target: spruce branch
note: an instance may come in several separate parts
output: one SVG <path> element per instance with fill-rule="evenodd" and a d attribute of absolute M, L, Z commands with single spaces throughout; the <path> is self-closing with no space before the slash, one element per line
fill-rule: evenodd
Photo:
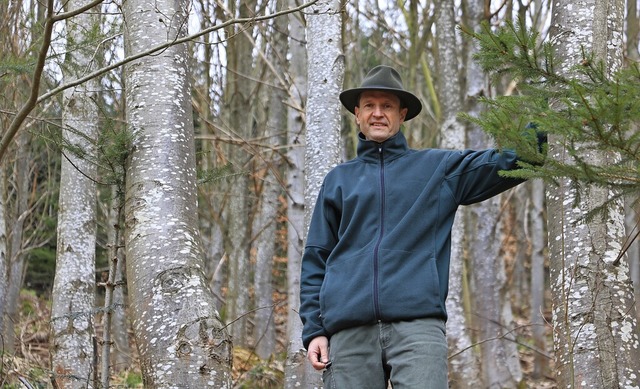
<path fill-rule="evenodd" d="M 547 42 L 538 43 L 539 33 L 533 29 L 528 29 L 521 20 L 496 29 L 485 22 L 478 33 L 461 28 L 478 43 L 479 51 L 473 56 L 485 73 L 495 80 L 515 81 L 517 86 L 513 95 L 480 99 L 487 108 L 477 118 L 463 113 L 459 116 L 479 126 L 493 137 L 499 147 L 515 149 L 521 159 L 521 169 L 503 174 L 518 178 L 541 178 L 554 183 L 560 178 L 570 178 L 577 187 L 584 187 L 588 184 L 611 189 L 618 189 L 623 194 L 640 191 L 640 176 L 638 169 L 640 158 L 640 134 L 633 129 L 640 121 L 640 69 L 637 63 L 609 75 L 604 64 L 583 48 L 581 57 L 566 76 L 555 71 L 553 47 Z M 535 123 L 537 129 L 561 139 L 567 158 L 562 161 L 545 157 L 545 150 L 539 150 L 531 132 L 524 128 L 530 123 Z M 602 163 L 590 157 L 596 153 L 611 155 L 610 162 Z"/>

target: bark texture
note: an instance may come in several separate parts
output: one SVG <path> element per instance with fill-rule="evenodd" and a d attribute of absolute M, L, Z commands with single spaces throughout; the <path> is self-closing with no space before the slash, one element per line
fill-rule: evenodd
<path fill-rule="evenodd" d="M 561 180 L 558 186 L 549 188 L 547 196 L 549 207 L 549 239 L 551 263 L 551 284 L 553 300 L 553 319 L 555 362 L 559 387 L 638 388 L 640 381 L 640 361 L 637 325 L 632 287 L 626 258 L 619 259 L 624 233 L 624 220 L 622 203 L 610 207 L 606 215 L 587 221 L 584 217 L 612 194 L 608 188 L 587 186 L 579 192 L 569 180 Z M 623 0 L 562 0 L 554 4 L 551 35 L 559 61 L 557 65 L 565 75 L 570 75 L 583 59 L 582 51 L 595 53 L 597 59 L 602 60 L 610 72 L 621 66 Z M 608 153 L 585 153 L 582 157 L 601 164 L 615 164 L 618 156 Z M 563 160 L 567 157 L 561 139 L 551 138 L 550 157 Z"/>
<path fill-rule="evenodd" d="M 0 334 L 4 339 L 5 327 L 9 325 L 9 320 L 5 320 L 5 315 L 6 299 L 8 287 L 8 276 L 9 262 L 7 256 L 8 249 L 7 242 L 6 225 L 7 227 L 7 215 L 5 211 L 6 207 L 6 174 L 4 168 L 0 168 Z"/>
<path fill-rule="evenodd" d="M 282 165 L 282 158 L 276 150 L 281 143 L 282 130 L 286 128 L 287 116 L 285 101 L 287 96 L 286 85 L 267 89 L 266 109 L 267 113 L 267 120 L 264 135 L 267 140 L 267 144 L 274 148 L 268 152 L 262 153 L 260 161 L 263 165 L 264 175 L 259 209 L 257 217 L 256 228 L 258 235 L 256 239 L 256 262 L 255 283 L 258 310 L 255 315 L 255 326 L 256 352 L 263 359 L 267 359 L 276 352 L 275 311 L 272 283 L 272 270 L 277 247 L 276 230 L 279 214 L 281 190 L 280 181 L 280 173 Z M 280 34 L 273 37 L 272 48 L 268 57 L 271 64 L 286 70 L 285 62 L 287 53 L 286 35 Z M 278 18 L 273 21 L 276 31 L 287 31 L 287 18 Z M 283 0 L 278 0 L 276 4 L 278 9 L 282 8 Z M 274 67 L 270 66 L 266 71 L 270 74 Z"/>
<path fill-rule="evenodd" d="M 215 301 L 204 274 L 203 256 L 197 221 L 195 154 L 191 100 L 188 70 L 189 53 L 185 44 L 180 44 L 128 64 L 125 72 L 127 125 L 134 139 L 126 174 L 125 211 L 125 237 L 128 287 L 134 334 L 139 352 L 145 388 L 230 388 L 231 341 L 215 307 Z M 126 54 L 132 55 L 185 34 L 188 5 L 186 1 L 163 0 L 152 2 L 133 0 L 124 3 Z"/>
<path fill-rule="evenodd" d="M 305 138 L 306 132 L 305 105 L 307 98 L 307 60 L 304 13 L 289 15 L 289 44 L 290 62 L 289 71 L 292 81 L 289 94 L 291 102 L 288 112 L 287 141 L 289 148 L 287 152 L 287 218 L 288 222 L 287 229 L 288 242 L 287 249 L 288 312 L 287 321 L 287 359 L 285 365 L 285 389 L 299 388 L 306 381 L 305 377 L 309 375 L 317 381 L 317 377 L 306 362 L 305 353 L 301 338 L 302 328 L 302 323 L 298 314 L 300 302 L 300 277 L 304 238 L 306 234 L 305 223 L 305 202 L 304 197 L 305 185 Z M 296 0 L 289 0 L 289 6 L 295 5 Z"/>
<path fill-rule="evenodd" d="M 479 369 L 479 359 L 475 348 L 471 347 L 472 341 L 468 327 L 469 323 L 465 313 L 465 302 L 469 298 L 467 289 L 465 293 L 466 278 L 464 248 L 464 218 L 461 211 L 454 221 L 451 238 L 451 255 L 449 285 L 449 293 L 446 305 L 448 315 L 447 336 L 449 347 L 449 375 L 450 387 L 459 389 L 480 387 L 482 382 Z M 438 41 L 438 81 L 439 98 L 442 108 L 442 116 L 440 132 L 440 148 L 464 149 L 466 145 L 466 126 L 456 117 L 463 107 L 461 77 L 458 56 L 454 8 L 453 2 L 439 0 L 435 19 Z"/>
<path fill-rule="evenodd" d="M 61 170 L 58 221 L 57 230 L 56 268 L 52 296 L 51 323 L 51 338 L 54 346 L 50 349 L 53 377 L 58 388 L 94 388 L 93 369 L 94 349 L 95 261 L 97 219 L 96 210 L 96 181 L 97 177 L 96 150 L 93 140 L 98 137 L 98 108 L 95 102 L 96 81 L 90 81 L 75 88 L 65 90 L 63 98 L 63 137 L 70 149 L 63 150 Z M 85 32 L 93 29 L 99 23 L 96 12 L 87 12 L 77 16 L 67 26 L 69 47 L 63 74 L 66 81 L 76 80 L 92 67 L 92 52 L 75 46 L 87 39 Z M 86 1 L 72 1 L 65 3 L 66 10 L 70 11 L 85 5 Z"/>
<path fill-rule="evenodd" d="M 516 388 L 522 379 L 522 375 L 516 343 L 506 339 L 514 327 L 510 296 L 505 273 L 505 265 L 501 250 L 503 221 L 501 217 L 502 196 L 496 196 L 466 209 L 466 233 L 469 238 L 468 247 L 470 258 L 469 272 L 471 276 L 474 314 L 474 325 L 478 330 L 477 339 L 480 343 L 482 380 L 485 388 Z M 466 110 L 469 114 L 477 115 L 481 107 L 477 99 L 490 92 L 486 85 L 486 78 L 471 56 L 478 49 L 470 44 L 467 51 L 466 71 L 467 93 Z M 467 26 L 477 32 L 480 27 L 480 23 L 485 16 L 484 1 L 476 0 L 468 2 Z M 468 147 L 476 150 L 494 146 L 490 139 L 479 128 L 474 128 L 468 132 Z"/>
<path fill-rule="evenodd" d="M 254 75 L 254 47 L 251 37 L 251 30 L 244 25 L 233 25 L 227 29 L 230 39 L 227 51 L 227 81 L 224 96 L 224 105 L 226 110 L 223 114 L 230 133 L 240 141 L 240 145 L 230 144 L 227 150 L 227 157 L 237 175 L 230 181 L 228 205 L 225 211 L 225 223 L 226 250 L 229 260 L 228 287 L 226 303 L 226 320 L 235 345 L 248 347 L 250 330 L 248 317 L 252 302 L 245 288 L 251 283 L 250 270 L 250 246 L 251 220 L 249 216 L 252 205 L 250 193 L 248 166 L 251 157 L 244 143 L 254 136 L 253 132 L 255 109 L 252 102 L 256 94 L 256 84 L 252 79 Z M 248 18 L 255 14 L 256 0 L 242 0 L 232 4 L 232 13 L 242 18 Z"/>
<path fill-rule="evenodd" d="M 305 161 L 304 165 L 305 175 L 304 204 L 304 230 L 305 238 L 317 197 L 325 175 L 340 162 L 341 149 L 340 136 L 341 123 L 339 94 L 342 90 L 345 63 L 341 45 L 341 29 L 342 25 L 341 4 L 339 0 L 320 0 L 311 7 L 306 19 L 307 23 L 308 95 L 306 111 Z M 313 388 L 322 388 L 321 374 L 313 370 L 306 359 L 306 354 L 299 349 L 292 359 L 298 363 L 303 376 L 297 378 L 296 387 Z"/>

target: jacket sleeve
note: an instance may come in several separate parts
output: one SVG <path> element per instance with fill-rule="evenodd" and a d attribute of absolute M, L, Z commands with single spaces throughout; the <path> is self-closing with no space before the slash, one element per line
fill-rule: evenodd
<path fill-rule="evenodd" d="M 518 169 L 519 157 L 514 150 L 507 149 L 500 151 L 495 149 L 480 151 L 473 151 L 469 150 L 451 153 L 446 163 L 445 183 L 450 190 L 458 205 L 467 205 L 483 201 L 515 186 L 526 180 L 504 177 L 499 174 L 500 171 Z M 526 128 L 522 135 L 525 139 L 533 145 L 537 144 L 538 153 L 544 155 L 546 151 L 547 133 L 538 130 L 536 125 L 531 123 Z M 537 164 L 534 160 L 528 163 Z"/>
<path fill-rule="evenodd" d="M 447 173 L 445 177 L 445 184 L 449 189 L 457 204 L 462 205 L 467 205 L 483 201 L 519 184 L 525 180 L 503 177 L 498 174 L 503 170 L 517 169 L 517 158 L 515 153 L 507 150 L 500 152 L 494 149 L 481 151 L 471 151 L 471 150 L 452 152 L 447 159 Z"/>
<path fill-rule="evenodd" d="M 338 222 L 335 211 L 324 195 L 325 189 L 324 184 L 318 196 L 310 224 L 305 248 L 302 259 L 300 285 L 300 305 L 299 314 L 303 324 L 302 339 L 304 347 L 307 348 L 312 339 L 318 336 L 329 336 L 321 323 L 320 292 L 324 279 L 327 260 L 337 240 L 337 234 Z"/>

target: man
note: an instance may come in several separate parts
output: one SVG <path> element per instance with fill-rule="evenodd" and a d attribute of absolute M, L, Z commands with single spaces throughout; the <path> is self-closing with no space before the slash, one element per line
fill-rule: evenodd
<path fill-rule="evenodd" d="M 302 262 L 300 315 L 303 322 L 303 342 L 308 351 L 308 359 L 315 369 L 323 370 L 325 389 L 385 389 L 390 381 L 394 388 L 447 388 L 447 346 L 445 332 L 451 230 L 457 206 L 480 202 L 523 182 L 499 176 L 498 171 L 518 168 L 514 152 L 493 150 L 475 151 L 459 151 L 432 149 L 410 150 L 400 128 L 402 124 L 418 115 L 422 108 L 420 99 L 404 89 L 399 73 L 388 66 L 377 66 L 368 73 L 359 88 L 345 90 L 340 95 L 341 103 L 354 115 L 360 131 L 356 158 L 338 166 L 328 173 L 321 188 L 310 226 Z"/>

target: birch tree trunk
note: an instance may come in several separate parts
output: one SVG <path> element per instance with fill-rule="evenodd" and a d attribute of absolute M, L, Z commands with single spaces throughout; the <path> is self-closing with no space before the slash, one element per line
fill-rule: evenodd
<path fill-rule="evenodd" d="M 91 80 L 74 88 L 65 90 L 63 97 L 63 138 L 70 149 L 63 149 L 64 154 L 61 163 L 59 206 L 57 230 L 56 267 L 52 296 L 51 321 L 51 338 L 54 345 L 50 350 L 54 380 L 58 388 L 93 388 L 93 358 L 97 350 L 93 349 L 95 293 L 95 257 L 97 224 L 96 203 L 96 185 L 97 173 L 95 140 L 98 136 L 98 109 L 96 102 L 97 81 Z M 87 39 L 86 32 L 95 29 L 99 20 L 96 10 L 77 15 L 71 23 L 67 23 L 68 45 L 63 76 L 67 82 L 77 79 L 92 68 L 92 50 L 81 44 Z M 65 3 L 67 13 L 83 6 L 89 1 L 72 1 Z"/>
<path fill-rule="evenodd" d="M 189 54 L 185 43 L 170 47 L 156 54 L 129 63 L 125 70 L 127 127 L 134 138 L 126 173 L 125 208 L 125 236 L 128 290 L 134 333 L 138 347 L 145 388 L 230 388 L 231 342 L 215 305 L 215 301 L 204 274 L 203 255 L 197 220 L 196 177 L 194 135 L 188 68 Z M 152 2 L 131 0 L 124 3 L 126 55 L 130 56 L 185 35 L 188 15 L 187 1 L 163 0 Z"/>
<path fill-rule="evenodd" d="M 307 383 L 312 384 L 306 377 L 313 377 L 313 383 L 318 381 L 317 375 L 313 373 L 313 368 L 307 363 L 301 337 L 302 331 L 302 323 L 298 314 L 300 302 L 300 285 L 301 259 L 304 248 L 304 237 L 306 233 L 305 218 L 305 201 L 304 197 L 305 185 L 305 128 L 306 122 L 304 105 L 307 100 L 307 60 L 304 13 L 289 15 L 289 52 L 290 58 L 289 71 L 292 81 L 289 95 L 291 99 L 288 110 L 287 141 L 289 148 L 287 152 L 287 218 L 288 222 L 287 229 L 288 244 L 287 249 L 288 312 L 287 319 L 287 359 L 285 365 L 285 389 L 296 389 Z M 297 0 L 289 0 L 289 6 L 295 5 Z"/>
<path fill-rule="evenodd" d="M 281 187 L 279 182 L 282 160 L 277 148 L 282 143 L 280 134 L 286 128 L 287 116 L 285 102 L 287 97 L 286 85 L 278 85 L 267 90 L 267 122 L 265 132 L 266 143 L 274 148 L 270 151 L 261 155 L 261 161 L 264 165 L 265 172 L 260 199 L 260 206 L 257 218 L 256 225 L 259 234 L 255 241 L 256 253 L 256 260 L 255 285 L 257 304 L 257 310 L 254 318 L 255 324 L 256 352 L 262 359 L 266 359 L 276 352 L 275 309 L 273 297 L 272 276 L 273 261 L 276 251 L 276 233 L 280 204 Z M 275 34 L 272 38 L 272 50 L 269 57 L 273 65 L 286 70 L 287 43 L 285 34 Z M 287 31 L 287 19 L 282 17 L 273 20 L 275 31 Z M 276 9 L 281 9 L 284 1 L 278 0 L 276 4 Z M 266 73 L 270 74 L 272 67 Z"/>
<path fill-rule="evenodd" d="M 446 305 L 448 315 L 447 328 L 447 336 L 449 347 L 449 384 L 451 388 L 476 388 L 482 386 L 479 368 L 479 360 L 473 347 L 465 311 L 465 286 L 467 282 L 465 273 L 464 238 L 464 218 L 461 213 L 454 221 L 451 237 L 451 255 L 449 285 L 449 292 Z M 442 0 L 437 3 L 435 19 L 438 43 L 438 81 L 439 98 L 442 108 L 442 121 L 440 129 L 440 148 L 464 149 L 466 142 L 466 126 L 456 118 L 463 106 L 461 79 L 457 48 L 454 2 Z"/>
<path fill-rule="evenodd" d="M 559 186 L 549 187 L 547 197 L 549 212 L 549 236 L 555 358 L 558 386 L 562 388 L 587 387 L 610 388 L 631 388 L 640 386 L 640 351 L 638 345 L 638 331 L 633 292 L 626 258 L 619 258 L 624 232 L 622 204 L 611 206 L 605 216 L 586 221 L 586 214 L 611 196 L 611 189 L 592 186 L 587 186 L 579 193 L 569 180 L 560 180 Z M 583 60 L 582 52 L 593 52 L 597 60 L 602 60 L 608 71 L 613 71 L 621 66 L 621 54 L 624 2 L 620 0 L 560 0 L 554 4 L 551 37 L 558 58 L 556 67 L 565 75 L 572 75 Z M 599 164 L 615 164 L 619 157 L 611 153 L 593 153 L 580 156 Z M 563 140 L 551 137 L 549 157 L 561 160 L 567 158 L 562 144 Z M 580 203 L 575 202 L 580 194 Z"/>
<path fill-rule="evenodd" d="M 310 12 L 307 16 L 307 25 L 308 95 L 306 111 L 307 124 L 305 140 L 305 149 L 304 230 L 305 238 L 317 197 L 325 175 L 340 162 L 341 148 L 340 130 L 341 126 L 341 105 L 338 94 L 342 91 L 345 61 L 341 45 L 341 30 L 342 26 L 341 5 L 340 0 L 320 0 L 310 8 Z M 322 388 L 321 374 L 312 370 L 304 354 L 295 357 L 300 364 L 304 364 L 304 375 L 296 378 L 295 387 L 312 388 Z"/>

